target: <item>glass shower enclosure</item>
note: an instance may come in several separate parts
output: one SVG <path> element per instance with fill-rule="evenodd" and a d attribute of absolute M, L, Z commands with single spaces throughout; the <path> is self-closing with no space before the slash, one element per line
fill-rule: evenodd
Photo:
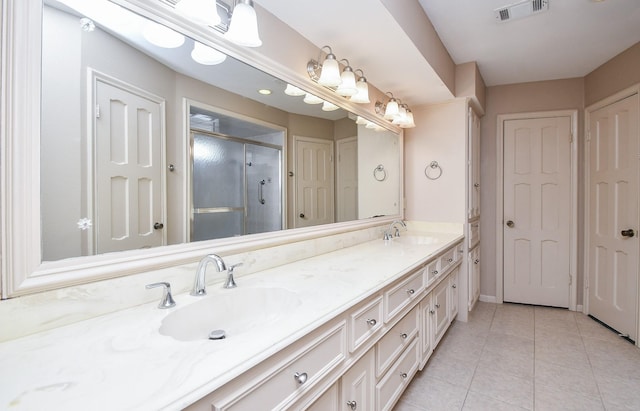
<path fill-rule="evenodd" d="M 191 188 L 192 196 L 190 241 L 197 241 L 274 231 L 283 229 L 282 158 L 282 146 L 273 143 L 283 139 L 283 131 L 258 129 L 260 136 L 247 137 L 241 135 L 253 133 L 241 132 L 238 126 L 225 125 L 225 121 L 214 122 L 211 131 L 202 129 L 202 123 L 195 121 L 192 113 L 191 142 Z M 235 129 L 238 136 L 228 135 Z M 221 127 L 226 127 L 226 133 L 222 133 Z"/>

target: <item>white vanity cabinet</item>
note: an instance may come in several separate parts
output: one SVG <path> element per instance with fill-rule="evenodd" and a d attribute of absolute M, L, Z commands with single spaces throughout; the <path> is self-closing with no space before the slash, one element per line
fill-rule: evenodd
<path fill-rule="evenodd" d="M 459 295 L 458 291 L 459 275 L 460 269 L 458 266 L 449 276 L 449 312 L 450 319 L 453 320 L 457 316 L 459 309 Z"/>
<path fill-rule="evenodd" d="M 480 294 L 480 246 L 478 245 L 469 252 L 467 261 L 469 277 L 469 285 L 468 304 L 470 311 L 474 307 L 479 298 Z"/>
<path fill-rule="evenodd" d="M 429 258 L 410 272 L 361 301 L 323 325 L 189 407 L 190 410 L 284 410 L 349 411 L 391 410 L 418 370 L 422 368 L 444 334 L 457 312 L 457 304 L 450 300 L 456 298 L 462 240 L 434 256 Z M 428 271 L 438 267 L 438 274 L 430 278 Z"/>

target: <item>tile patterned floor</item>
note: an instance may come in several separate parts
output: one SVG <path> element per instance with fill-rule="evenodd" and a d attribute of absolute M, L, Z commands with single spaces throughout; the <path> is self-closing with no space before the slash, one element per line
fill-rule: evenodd
<path fill-rule="evenodd" d="M 478 303 L 467 323 L 455 321 L 422 372 L 418 373 L 397 404 L 393 411 L 504 410 L 532 410 L 543 411 L 640 410 L 640 350 L 590 318 L 582 314 L 560 309 L 509 304 Z"/>

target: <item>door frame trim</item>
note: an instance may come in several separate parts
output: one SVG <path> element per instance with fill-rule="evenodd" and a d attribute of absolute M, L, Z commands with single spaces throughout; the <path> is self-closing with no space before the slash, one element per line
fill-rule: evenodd
<path fill-rule="evenodd" d="M 577 238 L 578 216 L 577 208 L 578 198 L 578 172 L 577 168 L 578 162 L 578 150 L 577 146 L 578 136 L 578 109 L 573 110 L 560 110 L 537 112 L 528 112 L 508 114 L 498 114 L 497 119 L 497 130 L 496 181 L 496 292 L 496 303 L 503 303 L 504 293 L 504 285 L 503 248 L 504 244 L 503 231 L 504 195 L 503 191 L 504 177 L 504 122 L 510 120 L 556 117 L 570 117 L 572 138 L 570 151 L 571 161 L 570 169 L 571 203 L 570 252 L 569 270 L 571 277 L 571 282 L 569 288 L 569 310 L 576 311 L 577 307 Z"/>
<path fill-rule="evenodd" d="M 589 125 L 592 112 L 637 94 L 640 96 L 640 82 L 634 85 L 600 100 L 590 105 L 585 108 L 584 128 L 585 132 L 584 191 L 585 199 L 588 199 L 590 194 L 590 176 L 591 165 L 589 160 L 590 156 L 590 145 L 586 144 L 590 139 L 590 129 Z M 583 260 L 584 270 L 583 293 L 583 314 L 589 314 L 589 260 L 588 249 L 590 238 L 589 234 L 591 226 L 589 218 L 590 206 L 589 202 L 585 200 L 584 221 L 584 253 Z M 638 275 L 636 309 L 636 335 L 634 339 L 636 342 L 636 346 L 640 347 L 640 272 Z M 640 112 L 638 114 L 640 119 Z"/>

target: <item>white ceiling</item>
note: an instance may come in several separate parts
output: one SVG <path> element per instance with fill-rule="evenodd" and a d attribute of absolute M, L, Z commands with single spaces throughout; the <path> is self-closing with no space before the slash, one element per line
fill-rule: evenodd
<path fill-rule="evenodd" d="M 401 0 L 420 2 L 456 64 L 476 61 L 487 86 L 495 85 L 584 76 L 614 56 L 640 40 L 640 0 L 607 0 L 603 2 L 588 0 L 549 0 L 549 11 L 521 19 L 502 23 L 495 21 L 493 10 L 517 0 Z M 288 24 L 317 46 L 330 45 L 339 58 L 348 58 L 354 67 L 361 67 L 369 81 L 383 91 L 391 91 L 413 106 L 446 100 L 452 97 L 442 82 L 402 28 L 386 9 L 380 0 L 298 0 L 294 2 L 286 0 L 255 0 L 258 4 Z"/>

